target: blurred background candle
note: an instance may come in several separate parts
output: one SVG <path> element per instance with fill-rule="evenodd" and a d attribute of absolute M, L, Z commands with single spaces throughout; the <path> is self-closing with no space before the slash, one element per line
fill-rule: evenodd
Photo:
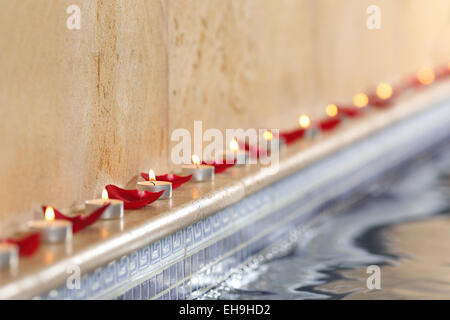
<path fill-rule="evenodd" d="M 377 97 L 383 100 L 387 100 L 391 98 L 393 94 L 393 89 L 391 85 L 387 83 L 381 83 L 377 85 L 376 91 Z"/>
<path fill-rule="evenodd" d="M 19 250 L 17 245 L 4 242 L 0 242 L 0 269 L 6 269 L 8 268 L 13 269 L 17 267 L 18 263 L 18 255 Z"/>
<path fill-rule="evenodd" d="M 163 191 L 165 191 L 164 192 L 158 200 L 163 199 L 167 199 L 172 198 L 172 184 L 171 182 L 161 181 L 157 181 L 156 178 L 154 171 L 151 168 L 149 171 L 149 181 L 141 181 L 137 183 L 137 189 L 141 191 L 148 191 L 153 193 L 157 193 Z"/>
<path fill-rule="evenodd" d="M 43 220 L 37 220 L 29 222 L 29 227 L 32 231 L 40 233 L 41 237 L 41 241 L 45 243 L 56 243 L 70 241 L 72 238 L 72 222 L 65 220 L 55 220 L 55 215 L 53 207 L 47 207 L 45 211 L 45 215 Z"/>
<path fill-rule="evenodd" d="M 309 116 L 305 114 L 304 114 L 300 116 L 298 120 L 300 128 L 305 129 L 305 130 L 309 128 L 311 122 Z"/>
<path fill-rule="evenodd" d="M 328 131 L 332 130 L 338 126 L 341 123 L 342 119 L 338 114 L 339 112 L 338 107 L 334 104 L 330 104 L 326 106 L 325 110 L 327 117 L 319 122 L 318 125 L 321 131 Z"/>
<path fill-rule="evenodd" d="M 215 175 L 214 174 L 214 166 L 201 164 L 200 158 L 196 155 L 194 155 L 196 154 L 192 155 L 192 164 L 188 165 L 184 165 L 182 168 L 183 172 L 183 174 L 188 175 L 192 175 L 192 179 L 190 180 L 197 182 L 209 181 L 214 180 Z"/>
<path fill-rule="evenodd" d="M 285 146 L 285 142 L 283 138 L 275 137 L 271 130 L 266 130 L 262 136 L 262 140 L 260 137 L 259 142 L 259 149 L 261 150 L 265 150 L 269 152 L 272 151 L 272 145 L 274 144 L 278 144 L 278 150 L 280 150 Z"/>
<path fill-rule="evenodd" d="M 223 154 L 224 160 L 227 163 L 232 163 L 236 160 L 236 165 L 246 165 L 248 162 L 249 155 L 247 151 L 243 150 L 240 150 L 238 141 L 236 139 L 232 139 L 230 142 L 229 149 Z"/>
<path fill-rule="evenodd" d="M 332 118 L 337 116 L 339 112 L 338 107 L 334 104 L 330 104 L 326 106 L 326 113 L 328 117 Z"/>
<path fill-rule="evenodd" d="M 104 220 L 121 219 L 124 213 L 124 205 L 123 201 L 114 199 L 109 199 L 108 191 L 105 188 L 102 193 L 102 199 L 89 200 L 85 202 L 86 208 L 86 213 L 89 214 L 106 205 L 110 204 L 105 210 L 100 219 Z"/>
<path fill-rule="evenodd" d="M 359 108 L 364 108 L 368 105 L 369 101 L 369 100 L 368 96 L 364 93 L 359 93 L 354 96 L 353 101 L 354 105 Z"/>
<path fill-rule="evenodd" d="M 385 108 L 383 107 L 387 107 L 392 104 L 392 99 L 394 95 L 394 91 L 391 85 L 387 83 L 383 82 L 378 84 L 376 89 L 375 94 L 371 94 L 369 97 L 369 103 L 371 106 Z M 397 94 L 399 90 L 403 90 L 399 87 L 396 88 Z"/>
<path fill-rule="evenodd" d="M 309 116 L 305 114 L 303 114 L 299 117 L 298 121 L 300 128 L 306 130 L 305 135 L 306 138 L 309 139 L 316 137 L 320 132 L 320 131 L 317 127 L 313 126 L 311 126 L 311 120 Z"/>
<path fill-rule="evenodd" d="M 435 78 L 435 74 L 433 69 L 428 67 L 426 67 L 421 69 L 417 72 L 416 78 L 418 83 L 418 84 L 426 86 L 434 82 Z"/>

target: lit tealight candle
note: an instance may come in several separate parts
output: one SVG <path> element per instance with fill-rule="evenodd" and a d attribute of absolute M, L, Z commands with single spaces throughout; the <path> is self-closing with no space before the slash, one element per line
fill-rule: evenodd
<path fill-rule="evenodd" d="M 7 269 L 5 268 L 14 269 L 17 267 L 18 263 L 18 246 L 14 244 L 6 243 L 7 242 L 3 243 L 0 242 L 0 269 Z"/>
<path fill-rule="evenodd" d="M 311 127 L 311 121 L 309 116 L 305 114 L 303 114 L 299 117 L 298 121 L 300 128 L 301 128 L 307 131 L 305 131 L 306 138 L 310 139 L 316 137 L 320 132 L 317 128 L 313 127 Z"/>
<path fill-rule="evenodd" d="M 432 68 L 423 68 L 419 70 L 416 76 L 418 81 L 423 85 L 428 85 L 434 82 L 435 78 L 435 74 Z"/>
<path fill-rule="evenodd" d="M 339 111 L 338 107 L 334 104 L 328 104 L 326 108 L 326 113 L 329 117 L 333 117 L 337 116 Z"/>
<path fill-rule="evenodd" d="M 270 131 L 268 130 L 264 132 L 263 135 L 263 139 L 267 141 L 269 141 L 273 140 L 274 136 L 273 138 L 273 133 Z"/>
<path fill-rule="evenodd" d="M 299 124 L 301 128 L 306 129 L 310 126 L 310 120 L 309 116 L 308 116 L 304 114 L 299 117 Z"/>
<path fill-rule="evenodd" d="M 261 139 L 260 140 L 259 144 L 259 148 L 262 149 L 269 151 L 272 151 L 272 143 L 278 143 L 278 150 L 280 150 L 285 146 L 285 142 L 283 138 L 279 139 L 279 138 L 274 136 L 274 135 L 270 130 L 266 130 L 263 134 Z"/>
<path fill-rule="evenodd" d="M 156 193 L 163 191 L 164 191 L 160 198 L 157 199 L 168 199 L 172 197 L 172 184 L 171 182 L 161 181 L 157 181 L 155 175 L 154 171 L 151 169 L 149 171 L 149 181 L 141 181 L 137 183 L 137 189 L 141 191 L 147 191 L 151 192 Z"/>
<path fill-rule="evenodd" d="M 40 220 L 30 221 L 29 227 L 32 231 L 40 233 L 41 241 L 45 243 L 56 243 L 68 241 L 72 240 L 72 222 L 65 220 L 55 220 L 55 213 L 53 207 L 46 207 L 44 219 Z"/>
<path fill-rule="evenodd" d="M 338 120 L 336 117 L 339 115 L 341 116 L 339 120 L 343 122 L 347 120 L 349 112 L 344 108 L 340 108 L 335 104 L 328 104 L 326 108 L 326 113 L 329 118 L 336 118 L 335 121 L 339 121 Z M 359 112 L 360 111 L 359 107 L 358 109 L 354 108 L 358 111 L 355 112 Z M 349 108 L 350 110 L 353 108 Z"/>
<path fill-rule="evenodd" d="M 224 156 L 226 160 L 236 161 L 236 166 L 242 165 L 246 165 L 248 163 L 249 153 L 244 150 L 240 150 L 238 141 L 236 139 L 232 139 L 230 142 L 229 149 L 222 155 Z"/>
<path fill-rule="evenodd" d="M 192 181 L 198 182 L 215 180 L 214 179 L 214 166 L 201 164 L 200 158 L 196 155 L 192 155 L 192 164 L 188 165 L 184 165 L 182 168 L 184 174 L 188 175 L 192 175 Z"/>
<path fill-rule="evenodd" d="M 85 202 L 86 208 L 86 213 L 89 214 L 106 205 L 109 204 L 109 205 L 105 210 L 102 215 L 100 219 L 104 220 L 121 219 L 124 214 L 124 205 L 123 201 L 114 199 L 109 199 L 108 191 L 105 188 L 102 193 L 102 199 L 89 200 Z"/>
<path fill-rule="evenodd" d="M 368 96 L 364 93 L 359 93 L 355 95 L 353 101 L 355 106 L 359 108 L 364 108 L 368 105 L 369 101 Z"/>
<path fill-rule="evenodd" d="M 391 98 L 392 94 L 393 94 L 393 90 L 391 85 L 387 83 L 381 83 L 377 86 L 376 91 L 376 93 L 379 98 L 383 100 L 387 100 L 387 99 Z"/>

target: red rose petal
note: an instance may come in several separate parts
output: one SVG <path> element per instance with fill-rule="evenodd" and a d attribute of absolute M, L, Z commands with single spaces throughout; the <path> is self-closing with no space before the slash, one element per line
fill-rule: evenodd
<path fill-rule="evenodd" d="M 336 127 L 341 123 L 341 118 L 339 117 L 332 117 L 323 120 L 319 122 L 318 127 L 323 131 L 328 131 L 332 130 Z"/>
<path fill-rule="evenodd" d="M 436 74 L 436 80 L 442 80 L 446 78 L 446 77 L 450 77 L 450 65 L 445 65 L 438 68 L 437 67 Z"/>
<path fill-rule="evenodd" d="M 247 151 L 248 152 L 250 157 L 253 158 L 259 159 L 262 156 L 267 156 L 270 152 L 271 151 L 267 150 L 262 155 L 263 151 L 256 146 L 245 144 L 245 151 Z"/>
<path fill-rule="evenodd" d="M 387 99 L 382 99 L 377 96 L 378 95 L 372 94 L 374 95 L 369 95 L 369 104 L 378 108 L 384 108 L 390 106 L 392 103 L 393 96 Z"/>
<path fill-rule="evenodd" d="M 99 220 L 104 211 L 108 208 L 110 204 L 108 204 L 87 215 L 80 215 L 73 217 L 69 217 L 63 214 L 59 210 L 54 209 L 55 215 L 55 219 L 60 220 L 66 220 L 72 222 L 72 229 L 74 234 L 79 232 Z M 44 213 L 45 213 L 46 207 L 42 207 Z"/>
<path fill-rule="evenodd" d="M 225 171 L 229 168 L 233 167 L 236 163 L 236 160 L 234 163 L 230 164 L 225 163 L 207 162 L 203 162 L 204 165 L 209 165 L 214 166 L 214 168 L 215 174 L 219 174 L 224 172 Z"/>
<path fill-rule="evenodd" d="M 10 238 L 5 240 L 5 242 L 17 245 L 19 249 L 19 255 L 22 256 L 31 256 L 39 249 L 40 245 L 40 234 L 38 233 L 33 233 L 19 239 L 14 239 Z"/>
<path fill-rule="evenodd" d="M 161 191 L 157 193 L 153 193 L 148 191 L 130 190 L 122 189 L 113 185 L 109 185 L 105 187 L 108 192 L 110 198 L 113 199 L 122 200 L 124 203 L 124 208 L 127 210 L 135 210 L 144 207 L 160 198 L 160 197 L 165 191 Z"/>
<path fill-rule="evenodd" d="M 192 176 L 193 175 L 185 176 L 180 176 L 173 174 L 168 174 L 164 175 L 156 176 L 156 180 L 158 181 L 162 181 L 171 182 L 172 184 L 172 189 L 175 189 L 179 187 L 185 183 L 191 180 Z M 142 172 L 144 173 L 141 173 L 141 177 L 147 181 L 149 181 L 149 175 L 150 174 Z"/>
<path fill-rule="evenodd" d="M 363 114 L 363 110 L 360 108 L 348 106 L 338 106 L 338 113 L 346 116 L 352 118 L 357 117 Z"/>
<path fill-rule="evenodd" d="M 301 128 L 287 132 L 283 132 L 279 134 L 280 137 L 284 139 L 284 140 L 287 145 L 292 143 L 300 139 L 305 135 L 307 129 Z"/>

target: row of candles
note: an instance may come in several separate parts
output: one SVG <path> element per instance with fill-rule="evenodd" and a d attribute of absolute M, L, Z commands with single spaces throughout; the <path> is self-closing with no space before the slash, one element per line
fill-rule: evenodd
<path fill-rule="evenodd" d="M 41 240 L 46 243 L 56 243 L 71 240 L 73 230 L 71 221 L 67 220 L 55 220 L 55 212 L 53 208 L 49 206 L 45 208 L 44 219 L 30 222 L 29 226 L 31 231 L 37 232 L 41 234 Z M 89 200 L 85 202 L 85 213 L 88 215 L 106 206 L 107 206 L 100 217 L 101 220 L 109 220 L 122 219 L 124 215 L 124 201 L 116 199 L 110 199 L 107 189 L 104 188 L 101 199 Z M 158 181 L 153 170 L 150 168 L 148 181 L 139 181 L 137 184 L 137 190 L 142 191 L 147 191 L 153 193 L 162 193 L 158 198 L 160 200 L 172 198 L 172 182 L 166 181 Z M 183 166 L 183 172 L 192 176 L 193 180 L 199 182 L 214 180 L 214 166 L 201 164 L 197 155 L 193 155 L 192 159 L 193 163 L 192 165 Z"/>
<path fill-rule="evenodd" d="M 79 222 L 97 213 L 101 213 L 96 220 L 114 220 L 124 218 L 125 200 L 111 199 L 106 188 L 102 192 L 101 199 L 89 200 L 85 201 L 85 214 L 81 217 L 77 217 L 71 218 L 56 211 L 52 206 L 45 206 L 44 219 L 30 221 L 27 225 L 28 231 L 32 233 L 33 237 L 25 241 L 25 245 L 36 246 L 32 240 L 49 244 L 64 243 L 72 241 L 72 235 L 76 232 L 75 225 L 75 221 Z M 157 180 L 154 172 L 151 168 L 145 181 L 137 181 L 136 190 L 141 196 L 144 193 L 156 195 L 150 199 L 149 204 L 155 200 L 162 200 L 172 198 L 172 191 L 173 183 L 170 181 L 165 181 Z M 216 166 L 208 164 L 203 164 L 195 153 L 192 157 L 192 164 L 182 166 L 184 176 L 177 179 L 183 183 L 189 181 L 197 182 L 214 181 Z M 0 269 L 8 267 L 13 270 L 17 268 L 18 262 L 20 246 L 12 241 L 0 241 Z M 235 138 L 230 144 L 230 152 L 223 153 L 228 156 L 231 155 L 237 160 L 232 164 L 238 163 L 243 164 L 247 162 L 248 153 L 239 149 L 239 144 Z M 245 157 L 241 158 L 244 153 Z"/>
<path fill-rule="evenodd" d="M 85 215 L 71 218 L 57 212 L 51 207 L 45 207 L 44 219 L 29 222 L 28 229 L 36 235 L 33 239 L 39 239 L 39 242 L 50 243 L 71 242 L 72 234 L 93 223 L 98 219 L 105 220 L 122 219 L 124 215 L 124 206 L 125 200 L 136 201 L 145 205 L 157 199 L 168 199 L 172 198 L 173 174 L 161 180 L 157 179 L 153 170 L 149 170 L 148 176 L 142 174 L 146 181 L 139 181 L 132 199 L 123 199 L 119 196 L 114 199 L 110 199 L 107 189 L 103 190 L 101 199 L 89 200 L 85 202 Z M 436 72 L 430 68 L 421 69 L 413 78 L 395 88 L 387 83 L 379 83 L 374 94 L 359 93 L 355 95 L 351 106 L 340 106 L 336 104 L 328 104 L 325 109 L 327 117 L 313 125 L 309 117 L 303 113 L 298 120 L 299 128 L 276 137 L 270 130 L 264 132 L 263 139 L 268 142 L 278 138 L 277 144 L 289 144 L 303 137 L 312 138 L 320 132 L 330 130 L 337 126 L 343 119 L 356 116 L 369 105 L 386 106 L 391 102 L 392 97 L 407 89 L 426 86 L 432 83 L 437 79 L 441 79 L 450 76 L 450 63 L 444 68 L 438 68 Z M 192 155 L 192 164 L 182 166 L 184 177 L 177 177 L 183 181 L 179 184 L 189 181 L 201 182 L 214 180 L 216 168 L 214 164 L 202 163 L 198 155 Z M 19 250 L 34 251 L 27 248 L 21 248 L 17 241 L 0 241 L 0 268 L 9 268 L 14 269 L 18 264 Z M 233 165 L 246 165 L 249 155 L 252 146 L 243 145 L 234 138 L 230 144 L 230 150 L 224 152 L 223 156 L 234 161 Z M 142 193 L 153 196 L 143 202 Z"/>

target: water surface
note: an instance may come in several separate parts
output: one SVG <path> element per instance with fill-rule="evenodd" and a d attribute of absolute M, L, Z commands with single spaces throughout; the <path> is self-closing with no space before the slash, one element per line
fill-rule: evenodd
<path fill-rule="evenodd" d="M 206 299 L 420 299 L 450 299 L 450 147 L 447 146 L 437 154 L 423 156 L 406 170 L 382 179 L 379 183 L 368 186 L 366 196 L 354 206 L 328 216 L 312 225 L 285 256 L 240 270 L 234 274 L 226 281 L 202 297 Z M 368 290 L 366 283 L 369 274 L 366 273 L 368 265 L 378 265 L 381 270 L 381 290 Z"/>

